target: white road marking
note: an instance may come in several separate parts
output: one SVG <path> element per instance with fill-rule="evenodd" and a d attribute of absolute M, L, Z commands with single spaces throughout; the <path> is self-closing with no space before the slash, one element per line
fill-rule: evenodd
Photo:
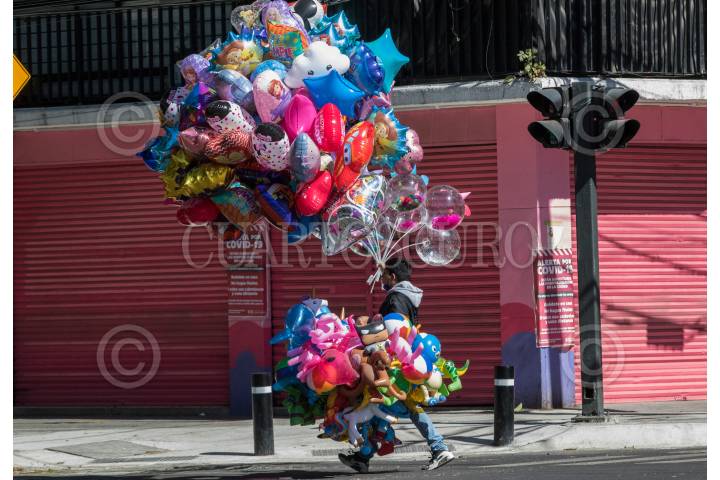
<path fill-rule="evenodd" d="M 696 457 L 699 455 L 705 455 L 700 453 L 692 453 L 688 454 L 670 455 L 647 457 L 638 456 L 626 457 L 628 456 L 618 459 L 611 459 L 587 462 L 580 463 L 583 465 L 601 465 L 606 464 L 629 463 L 646 463 L 650 461 L 657 460 L 667 461 L 683 459 L 690 457 Z M 571 462 L 575 464 L 579 462 Z"/>
<path fill-rule="evenodd" d="M 585 458 L 569 459 L 566 458 L 562 459 L 547 460 L 528 462 L 520 462 L 516 463 L 492 465 L 472 466 L 467 468 L 503 468 L 523 466 L 546 465 L 565 463 L 571 463 L 582 462 L 588 460 L 620 458 L 625 458 L 625 456 L 612 456 L 602 455 L 604 456 L 584 457 Z"/>

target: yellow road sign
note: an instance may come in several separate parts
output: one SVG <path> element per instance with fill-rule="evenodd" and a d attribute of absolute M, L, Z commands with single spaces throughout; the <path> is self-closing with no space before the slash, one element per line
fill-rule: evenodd
<path fill-rule="evenodd" d="M 29 80 L 31 76 L 27 69 L 25 67 L 18 59 L 14 54 L 13 57 L 13 101 L 21 90 L 22 90 Z"/>

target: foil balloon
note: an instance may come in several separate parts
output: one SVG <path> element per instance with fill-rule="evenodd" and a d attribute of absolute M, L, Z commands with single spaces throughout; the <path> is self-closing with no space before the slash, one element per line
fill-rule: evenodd
<path fill-rule="evenodd" d="M 436 230 L 429 228 L 423 228 L 418 233 L 415 241 L 416 245 L 416 251 L 421 260 L 427 264 L 433 266 L 440 266 L 447 265 L 460 255 L 460 238 L 457 230 Z"/>
<path fill-rule="evenodd" d="M 336 105 L 332 104 L 325 104 L 319 111 L 313 125 L 312 134 L 313 138 L 321 151 L 337 155 L 342 152 L 345 135 L 345 124 L 340 111 Z"/>
<path fill-rule="evenodd" d="M 176 199 L 182 196 L 180 192 L 184 178 L 193 165 L 193 161 L 190 155 L 184 149 L 177 149 L 172 154 L 164 172 L 159 176 L 164 186 L 166 199 Z"/>
<path fill-rule="evenodd" d="M 344 11 L 341 11 L 336 14 L 328 18 L 333 24 L 339 35 L 348 39 L 348 41 L 354 43 L 360 38 L 360 32 L 356 25 L 350 23 Z"/>
<path fill-rule="evenodd" d="M 289 67 L 296 56 L 300 55 L 309 43 L 309 38 L 301 20 L 294 15 L 285 0 L 272 0 L 265 5 L 262 15 L 262 20 L 267 33 L 270 57 L 279 61 Z"/>
<path fill-rule="evenodd" d="M 205 116 L 209 125 L 216 131 L 221 133 L 239 130 L 246 133 L 252 133 L 256 127 L 255 122 L 251 115 L 243 109 L 238 104 L 225 100 L 218 100 L 209 104 L 205 109 Z"/>
<path fill-rule="evenodd" d="M 255 130 L 252 136 L 252 146 L 255 157 L 259 165 L 270 170 L 277 171 L 284 170 L 289 166 L 288 157 L 290 146 L 287 135 L 281 127 L 273 123 L 261 123 Z"/>
<path fill-rule="evenodd" d="M 375 107 L 382 108 L 389 108 L 392 106 L 389 95 L 381 92 L 376 95 L 366 97 L 356 105 L 356 110 L 358 111 L 357 118 L 360 120 L 366 120 L 372 113 Z"/>
<path fill-rule="evenodd" d="M 374 95 L 378 93 L 382 87 L 385 73 L 380 60 L 362 41 L 354 50 L 350 58 L 350 66 L 346 75 L 351 81 L 368 95 Z"/>
<path fill-rule="evenodd" d="M 336 70 L 331 70 L 329 74 L 321 77 L 309 77 L 303 80 L 313 101 L 318 109 L 329 103 L 335 104 L 344 115 L 352 118 L 355 114 L 355 105 L 364 95 L 363 91 L 359 89 L 354 85 L 343 77 Z"/>
<path fill-rule="evenodd" d="M 206 127 L 191 127 L 179 133 L 178 142 L 182 149 L 196 156 L 203 155 L 207 144 L 211 139 L 218 135 L 214 130 Z"/>
<path fill-rule="evenodd" d="M 262 61 L 264 52 L 260 44 L 260 40 L 255 36 L 255 31 L 248 29 L 244 29 L 241 33 L 237 34 L 229 31 L 226 41 L 220 46 L 213 51 L 214 56 L 214 60 L 218 68 L 236 70 L 245 76 L 249 76 Z"/>
<path fill-rule="evenodd" d="M 185 82 L 185 86 L 189 89 L 193 88 L 196 83 L 207 80 L 207 73 L 211 63 L 203 56 L 196 54 L 191 54 L 177 63 L 178 68 Z"/>
<path fill-rule="evenodd" d="M 375 142 L 373 156 L 373 163 L 380 166 L 386 166 L 392 169 L 396 161 L 403 157 L 408 151 L 406 144 L 406 135 L 408 128 L 400 123 L 394 114 L 392 108 L 375 108 L 367 120 L 375 125 Z"/>
<path fill-rule="evenodd" d="M 456 228 L 462 221 L 465 215 L 465 202 L 461 193 L 451 186 L 445 185 L 440 185 L 432 187 L 428 190 L 425 200 L 425 204 L 428 214 L 428 226 L 433 229 L 438 230 L 451 230 Z"/>
<path fill-rule="evenodd" d="M 342 54 L 338 48 L 330 45 L 322 41 L 313 41 L 303 53 L 295 58 L 291 67 L 285 79 L 285 83 L 291 88 L 299 88 L 303 86 L 303 81 L 308 78 L 315 78 L 327 75 L 333 70 L 342 75 L 346 73 L 350 66 L 350 60 L 346 55 Z"/>
<path fill-rule="evenodd" d="M 356 205 L 346 203 L 335 207 L 328 213 L 327 219 L 321 226 L 321 236 L 323 252 L 327 255 L 334 255 L 345 250 L 368 235 L 377 221 L 377 216 L 372 212 Z"/>
<path fill-rule="evenodd" d="M 332 177 L 328 171 L 318 173 L 317 178 L 305 184 L 295 197 L 295 208 L 297 213 L 302 216 L 312 216 L 317 214 L 325 205 L 330 195 L 332 188 Z"/>
<path fill-rule="evenodd" d="M 269 186 L 259 184 L 256 188 L 256 197 L 262 212 L 272 225 L 282 230 L 297 221 L 293 214 L 294 198 L 292 191 L 286 185 L 278 184 L 273 184 Z"/>
<path fill-rule="evenodd" d="M 260 215 L 260 210 L 252 190 L 240 182 L 234 181 L 226 189 L 212 196 L 212 200 L 222 214 L 226 217 L 229 222 L 238 227 L 243 228 L 256 222 Z"/>
<path fill-rule="evenodd" d="M 189 170 L 180 183 L 177 193 L 179 197 L 195 197 L 201 195 L 210 195 L 227 186 L 232 179 L 233 171 L 231 167 L 213 163 L 204 163 Z"/>
<path fill-rule="evenodd" d="M 420 207 L 423 204 L 427 190 L 426 186 L 422 178 L 413 174 L 408 174 L 404 175 L 398 175 L 392 178 L 388 183 L 386 197 L 385 208 L 400 211 L 410 211 Z"/>
<path fill-rule="evenodd" d="M 176 129 L 168 128 L 165 135 L 161 136 L 155 138 L 148 143 L 143 151 L 137 153 L 136 155 L 142 158 L 148 168 L 157 172 L 163 172 L 167 166 L 172 152 L 172 149 L 176 147 L 178 140 L 178 132 Z"/>
<path fill-rule="evenodd" d="M 263 72 L 269 70 L 274 71 L 283 81 L 287 74 L 287 69 L 284 64 L 275 60 L 269 59 L 271 60 L 266 60 L 259 64 L 253 72 L 250 78 L 251 81 L 254 81 L 257 76 Z"/>
<path fill-rule="evenodd" d="M 309 98 L 302 95 L 295 95 L 290 101 L 285 111 L 281 124 L 288 136 L 289 141 L 292 143 L 300 132 L 309 132 L 317 115 L 317 111 Z"/>
<path fill-rule="evenodd" d="M 165 127 L 177 127 L 180 119 L 180 108 L 181 100 L 176 102 L 176 90 L 174 89 L 166 92 L 161 98 L 159 102 L 159 113 L 161 125 Z"/>
<path fill-rule="evenodd" d="M 261 17 L 262 4 L 266 2 L 255 2 L 250 5 L 242 5 L 235 8 L 230 15 L 230 21 L 237 32 L 241 32 L 246 29 L 256 30 L 257 29 L 263 28 Z"/>
<path fill-rule="evenodd" d="M 237 165 L 245 162 L 253 157 L 253 151 L 251 135 L 239 130 L 236 130 L 217 134 L 207 142 L 204 152 L 209 159 L 217 163 L 232 165 Z"/>
<path fill-rule="evenodd" d="M 314 232 L 319 232 L 320 224 L 323 220 L 317 215 L 306 217 L 301 216 L 297 218 L 296 222 L 290 225 L 289 228 L 285 232 L 288 245 L 296 245 L 301 243 L 306 239 Z"/>
<path fill-rule="evenodd" d="M 300 182 L 307 182 L 313 180 L 317 175 L 320 170 L 320 152 L 317 146 L 306 132 L 301 132 L 292 144 L 288 158 L 292 172 L 296 179 Z"/>
<path fill-rule="evenodd" d="M 257 76 L 253 83 L 253 94 L 257 112 L 263 122 L 279 122 L 282 118 L 283 114 L 291 99 L 291 95 L 290 91 L 280 78 L 277 73 L 271 70 L 266 70 Z"/>
<path fill-rule="evenodd" d="M 322 19 L 325 15 L 325 10 L 320 0 L 298 0 L 292 7 L 292 11 L 303 20 L 303 25 L 308 31 L 315 27 Z"/>
<path fill-rule="evenodd" d="M 214 78 L 214 85 L 219 98 L 233 102 L 248 110 L 254 110 L 254 102 L 252 84 L 243 74 L 235 70 L 224 69 L 215 73 Z"/>
<path fill-rule="evenodd" d="M 204 197 L 198 197 L 185 200 L 177 211 L 176 216 L 179 223 L 188 226 L 205 226 L 214 221 L 218 216 L 220 212 L 212 200 Z"/>
<path fill-rule="evenodd" d="M 389 92 L 396 76 L 402 66 L 408 63 L 409 59 L 398 50 L 392 38 L 390 29 L 389 28 L 377 39 L 366 44 L 372 50 L 375 55 L 379 57 L 382 63 L 385 73 L 383 84 L 383 92 Z"/>
<path fill-rule="evenodd" d="M 248 185 L 255 186 L 261 184 L 269 185 L 275 183 L 287 185 L 291 182 L 291 178 L 290 174 L 287 170 L 277 171 L 269 170 L 259 165 L 256 160 L 249 160 L 249 161 L 234 168 L 236 177 Z"/>
<path fill-rule="evenodd" d="M 182 102 L 180 109 L 180 116 L 179 129 L 184 130 L 192 126 L 202 126 L 206 124 L 206 119 L 204 112 L 206 106 L 216 98 L 214 90 L 209 87 L 205 82 L 198 82 L 189 92 Z"/>
<path fill-rule="evenodd" d="M 381 207 L 383 203 L 387 184 L 385 177 L 381 174 L 372 174 L 362 176 L 347 190 L 346 197 L 349 202 L 372 211 Z"/>
<path fill-rule="evenodd" d="M 374 128 L 372 124 L 368 122 L 359 122 L 352 127 L 346 134 L 342 161 L 336 161 L 333 175 L 333 179 L 335 186 L 339 191 L 343 192 L 350 188 L 356 181 L 369 162 L 373 152 L 374 132 Z"/>
<path fill-rule="evenodd" d="M 420 143 L 418 133 L 412 129 L 408 129 L 406 133 L 406 147 L 409 151 L 394 163 L 394 171 L 399 174 L 405 174 L 413 172 L 416 167 L 416 164 L 422 160 L 424 154 L 423 149 Z"/>

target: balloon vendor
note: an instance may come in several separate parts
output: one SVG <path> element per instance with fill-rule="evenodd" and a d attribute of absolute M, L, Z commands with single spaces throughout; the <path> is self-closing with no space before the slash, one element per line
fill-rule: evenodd
<path fill-rule="evenodd" d="M 320 0 L 300 0 L 291 5 L 283 0 L 261 0 L 234 8 L 229 19 L 233 29 L 203 50 L 177 60 L 183 83 L 167 92 L 158 104 L 162 133 L 137 154 L 158 177 L 166 203 L 176 209 L 176 220 L 183 225 L 216 229 L 221 236 L 229 229 L 237 232 L 263 221 L 280 231 L 290 246 L 318 238 L 325 256 L 348 252 L 370 258 L 377 269 L 367 280 L 371 292 L 379 280 L 388 292 L 379 314 L 339 317 L 323 299 L 305 298 L 288 310 L 284 328 L 270 343 L 287 346 L 286 358 L 276 366 L 274 391 L 282 395 L 292 424 L 309 425 L 319 421 L 320 437 L 350 444 L 358 450 L 342 461 L 358 471 L 367 471 L 369 457 L 390 454 L 402 443 L 391 426 L 400 418 L 411 418 L 434 452 L 429 468 L 437 468 L 453 458 L 422 408 L 444 402 L 453 391 L 460 390 L 467 363 L 459 368 L 441 356 L 441 341 L 415 323 L 423 291 L 411 284 L 409 264 L 400 258 L 412 247 L 421 261 L 430 266 L 447 265 L 460 255 L 461 241 L 457 228 L 470 212 L 465 202 L 467 195 L 448 185 L 431 185 L 428 177 L 417 172 L 424 156 L 418 132 L 399 121 L 390 99 L 396 76 L 409 59 L 399 51 L 389 28 L 379 38 L 367 41 L 342 11 L 329 17 Z"/>

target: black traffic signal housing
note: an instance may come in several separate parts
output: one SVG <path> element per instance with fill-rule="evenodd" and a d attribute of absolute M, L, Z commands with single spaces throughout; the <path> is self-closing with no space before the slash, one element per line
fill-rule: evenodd
<path fill-rule="evenodd" d="M 607 112 L 607 117 L 600 120 L 600 127 L 602 140 L 597 150 L 607 150 L 613 148 L 625 148 L 627 144 L 637 133 L 640 127 L 640 123 L 634 119 L 625 119 L 624 116 L 626 112 L 632 108 L 639 99 L 639 95 L 636 90 L 625 88 L 610 88 L 602 91 L 602 105 L 601 112 Z"/>
<path fill-rule="evenodd" d="M 624 148 L 627 144 L 638 132 L 640 125 L 637 120 L 624 118 L 625 113 L 634 106 L 639 98 L 638 91 L 626 88 L 609 88 L 585 82 L 577 82 L 569 86 L 545 88 L 528 93 L 527 100 L 537 110 L 541 112 L 545 119 L 528 124 L 528 133 L 546 148 L 561 148 L 587 152 L 604 151 L 614 148 Z"/>
<path fill-rule="evenodd" d="M 570 97 L 570 87 L 557 87 L 545 88 L 528 93 L 527 101 L 547 119 L 533 122 L 528 127 L 528 133 L 546 148 L 570 148 L 571 140 L 570 118 L 571 114 Z"/>

